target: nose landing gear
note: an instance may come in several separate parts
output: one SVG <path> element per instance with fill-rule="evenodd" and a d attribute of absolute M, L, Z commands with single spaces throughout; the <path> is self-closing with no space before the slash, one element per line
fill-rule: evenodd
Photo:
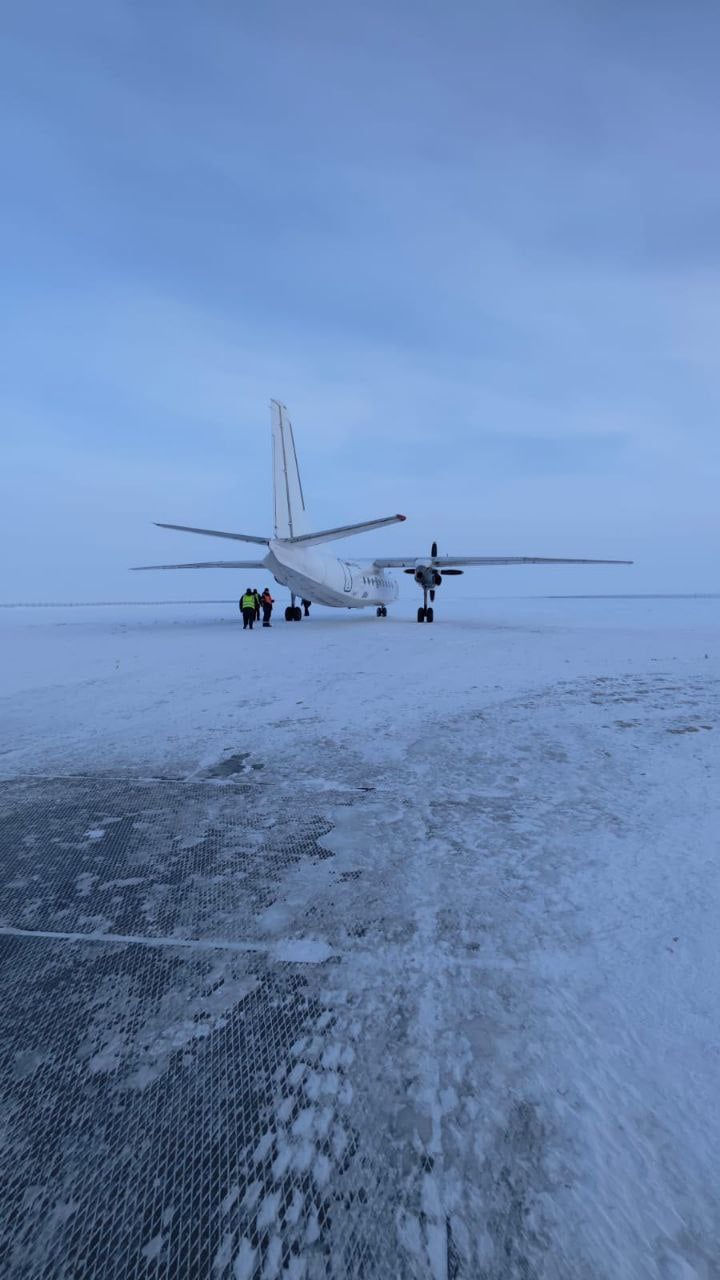
<path fill-rule="evenodd" d="M 436 589 L 442 582 L 441 576 L 433 562 L 437 560 L 438 552 L 437 544 L 434 540 L 431 546 L 430 562 L 428 566 L 418 568 L 415 573 L 415 581 L 423 588 L 423 606 L 419 607 L 417 613 L 417 623 L 425 622 L 432 623 L 434 619 L 434 610 L 432 606 L 435 599 Z M 428 607 L 428 596 L 431 603 Z"/>
<path fill-rule="evenodd" d="M 417 613 L 417 619 L 418 623 L 425 622 L 432 623 L 434 620 L 434 611 L 432 606 L 428 606 L 428 589 L 424 588 L 424 602 L 423 606 L 419 607 Z M 434 593 L 433 591 L 431 598 Z"/>

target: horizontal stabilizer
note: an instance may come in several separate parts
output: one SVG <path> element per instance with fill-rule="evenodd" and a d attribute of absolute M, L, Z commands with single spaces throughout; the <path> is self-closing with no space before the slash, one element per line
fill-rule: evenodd
<path fill-rule="evenodd" d="M 298 536 L 287 540 L 296 545 L 311 546 L 343 538 L 396 523 L 405 521 L 406 516 L 399 514 L 387 517 Z"/>
<path fill-rule="evenodd" d="M 232 562 L 226 561 L 206 562 L 175 564 L 134 566 L 131 571 L 184 569 L 209 569 L 213 568 L 230 569 L 240 569 L 261 568 L 265 567 L 265 561 L 261 560 L 237 561 Z"/>
<path fill-rule="evenodd" d="M 585 565 L 594 564 L 617 565 L 629 565 L 635 563 L 630 560 L 578 559 L 535 557 L 453 557 L 449 556 L 437 557 L 420 556 L 415 558 L 401 557 L 376 559 L 374 562 L 378 568 L 389 568 L 412 569 L 419 565 L 429 565 L 440 569 L 459 567 L 517 565 Z"/>
<path fill-rule="evenodd" d="M 203 535 L 241 541 L 261 545 L 268 545 L 269 538 L 231 532 L 202 528 L 183 526 L 159 522 L 155 522 L 157 527 Z"/>

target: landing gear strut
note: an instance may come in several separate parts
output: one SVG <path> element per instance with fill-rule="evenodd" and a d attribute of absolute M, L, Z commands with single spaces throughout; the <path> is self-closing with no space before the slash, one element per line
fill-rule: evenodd
<path fill-rule="evenodd" d="M 434 599 L 434 591 L 428 592 L 428 588 L 424 587 L 423 589 L 424 601 L 423 606 L 419 607 L 417 613 L 417 620 L 419 623 L 424 622 L 432 623 L 434 619 L 434 611 L 432 606 L 428 607 L 428 594 L 430 594 L 430 598 Z"/>
<path fill-rule="evenodd" d="M 442 584 L 442 576 L 437 564 L 438 550 L 437 543 L 433 541 L 430 554 L 430 562 L 426 565 L 417 565 L 415 570 L 410 569 L 405 572 L 414 573 L 415 582 L 423 589 L 423 605 L 417 610 L 417 621 L 431 623 L 434 619 L 434 612 L 433 605 L 435 600 L 436 588 Z M 428 596 L 430 601 L 428 606 Z"/>
<path fill-rule="evenodd" d="M 285 608 L 285 620 L 298 622 L 302 620 L 302 609 L 295 604 L 295 595 L 291 593 L 291 604 Z"/>

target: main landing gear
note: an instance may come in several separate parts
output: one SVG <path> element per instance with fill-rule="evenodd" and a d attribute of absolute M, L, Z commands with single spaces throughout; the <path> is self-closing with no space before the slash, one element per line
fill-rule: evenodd
<path fill-rule="evenodd" d="M 303 615 L 301 607 L 295 604 L 296 595 L 292 594 L 291 597 L 291 604 L 285 608 L 285 620 L 288 622 L 292 621 L 297 622 L 301 621 Z"/>
<path fill-rule="evenodd" d="M 377 606 L 376 613 L 377 617 L 387 617 L 387 608 L 384 606 Z"/>

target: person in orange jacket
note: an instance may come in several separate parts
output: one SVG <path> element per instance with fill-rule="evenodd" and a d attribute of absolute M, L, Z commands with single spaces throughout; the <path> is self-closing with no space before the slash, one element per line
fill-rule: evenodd
<path fill-rule="evenodd" d="M 265 587 L 261 599 L 261 603 L 263 611 L 263 627 L 271 627 L 270 621 L 274 600 L 270 592 L 269 588 Z"/>

